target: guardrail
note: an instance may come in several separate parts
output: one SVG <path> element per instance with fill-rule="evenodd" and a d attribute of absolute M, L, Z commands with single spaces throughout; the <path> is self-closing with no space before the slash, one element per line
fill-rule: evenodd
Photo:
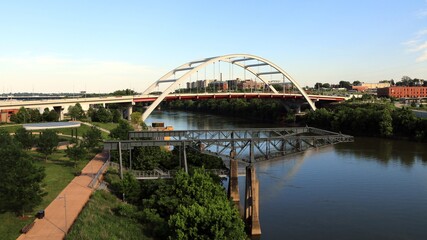
<path fill-rule="evenodd" d="M 96 183 L 100 181 L 100 179 L 101 175 L 105 172 L 106 168 L 110 165 L 110 159 L 111 157 L 109 153 L 107 159 L 102 166 L 98 171 L 97 173 L 87 187 L 94 188 L 95 185 L 96 187 Z"/>

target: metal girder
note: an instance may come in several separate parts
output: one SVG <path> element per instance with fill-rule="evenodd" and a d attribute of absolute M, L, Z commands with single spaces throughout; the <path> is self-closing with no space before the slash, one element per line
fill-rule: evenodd
<path fill-rule="evenodd" d="M 158 83 L 162 83 L 175 82 L 178 80 L 176 79 L 166 79 L 164 80 L 159 80 Z"/>
<path fill-rule="evenodd" d="M 175 69 L 174 72 L 174 73 L 177 72 L 182 71 L 186 71 L 194 69 L 194 67 L 188 67 L 186 68 Z"/>
<path fill-rule="evenodd" d="M 277 71 L 273 71 L 271 72 L 265 72 L 257 73 L 257 76 L 264 75 L 277 74 L 281 74 L 281 72 Z"/>
<path fill-rule="evenodd" d="M 231 63 L 235 64 L 233 63 L 238 62 L 245 61 L 253 60 L 256 58 L 247 57 L 249 58 L 243 58 L 235 60 L 232 60 Z"/>
<path fill-rule="evenodd" d="M 118 141 L 104 141 L 104 149 L 109 150 L 128 150 L 136 147 L 153 146 L 190 146 L 204 153 L 225 158 L 229 158 L 229 154 L 232 150 L 236 152 L 235 159 L 244 159 L 249 162 L 270 159 L 291 153 L 300 152 L 310 148 L 314 148 L 341 142 L 348 142 L 353 141 L 353 137 L 320 129 L 308 127 L 302 127 L 298 128 L 274 128 L 219 130 L 193 130 L 171 131 L 153 131 L 129 132 L 129 138 L 132 140 Z M 167 141 L 164 137 L 168 137 Z"/>
<path fill-rule="evenodd" d="M 222 130 L 218 129 L 206 130 L 185 130 L 163 131 L 130 131 L 128 134 L 129 139 L 154 138 L 159 138 L 170 137 L 175 140 L 188 139 L 202 139 L 217 138 L 221 139 L 240 138 L 252 138 L 267 137 L 288 136 L 291 134 L 300 134 L 312 131 L 316 128 L 306 127 L 292 127 L 290 128 L 252 128 L 244 129 Z M 321 128 L 317 131 L 321 134 Z"/>
<path fill-rule="evenodd" d="M 244 66 L 244 68 L 248 68 L 252 67 L 263 66 L 270 65 L 266 63 L 259 63 L 257 64 L 252 64 Z"/>
<path fill-rule="evenodd" d="M 216 57 L 212 57 L 210 58 L 206 58 L 202 60 L 193 61 L 189 63 L 189 66 L 194 65 L 192 64 L 202 63 L 206 62 Z"/>

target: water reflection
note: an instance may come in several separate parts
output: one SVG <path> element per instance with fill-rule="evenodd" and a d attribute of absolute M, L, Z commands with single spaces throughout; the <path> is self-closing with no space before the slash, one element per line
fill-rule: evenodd
<path fill-rule="evenodd" d="M 279 160 L 256 163 L 257 172 L 260 182 L 260 217 L 262 232 L 261 239 L 291 239 L 295 240 L 324 239 L 427 239 L 426 223 L 427 207 L 427 151 L 426 144 L 413 142 L 368 138 L 356 138 L 354 143 L 343 143 L 323 148 L 309 150 L 303 153 L 285 157 Z M 244 119 L 228 118 L 205 114 L 168 111 L 162 112 L 156 111 L 150 117 L 146 123 L 160 121 L 177 129 L 223 129 L 253 127 L 277 127 L 275 125 L 254 123 Z M 239 184 L 242 204 L 245 184 Z M 244 183 L 244 177 L 239 177 L 239 183 Z"/>
<path fill-rule="evenodd" d="M 338 144 L 334 146 L 336 153 L 341 156 L 346 157 L 354 157 L 365 160 L 374 160 L 386 165 L 388 164 L 399 163 L 408 166 L 412 166 L 415 162 L 420 161 L 427 163 L 427 150 L 426 145 L 418 143 L 407 141 L 383 139 L 371 138 L 356 138 L 354 143 Z"/>

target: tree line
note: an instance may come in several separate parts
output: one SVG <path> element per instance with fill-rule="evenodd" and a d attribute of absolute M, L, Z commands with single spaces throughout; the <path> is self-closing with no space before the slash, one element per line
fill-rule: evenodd
<path fill-rule="evenodd" d="M 59 119 L 59 115 L 54 109 L 50 110 L 47 108 L 45 108 L 42 114 L 38 109 L 27 109 L 23 107 L 21 107 L 18 111 L 10 116 L 10 120 L 13 122 L 18 123 L 28 123 L 45 122 L 49 122 L 58 121 Z"/>
<path fill-rule="evenodd" d="M 293 115 L 291 115 L 280 100 L 274 99 L 242 99 L 239 98 L 235 99 L 213 99 L 193 101 L 194 100 L 182 100 L 169 102 L 165 102 L 163 106 L 167 108 L 181 110 L 201 112 L 229 116 L 254 119 L 255 120 L 266 122 L 279 122 L 288 120 L 291 117 L 293 121 Z"/>
<path fill-rule="evenodd" d="M 411 110 L 407 108 L 397 108 L 388 103 L 374 103 L 352 104 L 348 103 L 339 105 L 329 108 L 322 108 L 315 111 L 308 112 L 303 121 L 307 125 L 320 128 L 353 135 L 358 136 L 393 137 L 413 139 L 421 141 L 427 141 L 427 119 L 417 118 Z"/>

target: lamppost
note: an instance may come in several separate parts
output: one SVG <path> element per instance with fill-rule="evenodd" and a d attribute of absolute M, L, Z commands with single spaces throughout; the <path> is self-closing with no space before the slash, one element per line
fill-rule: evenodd
<path fill-rule="evenodd" d="M 65 192 L 63 197 L 59 197 L 56 199 L 64 199 L 64 215 L 65 225 L 65 229 L 62 231 L 66 234 L 64 235 L 67 235 L 67 210 L 66 199 L 66 195 Z"/>

